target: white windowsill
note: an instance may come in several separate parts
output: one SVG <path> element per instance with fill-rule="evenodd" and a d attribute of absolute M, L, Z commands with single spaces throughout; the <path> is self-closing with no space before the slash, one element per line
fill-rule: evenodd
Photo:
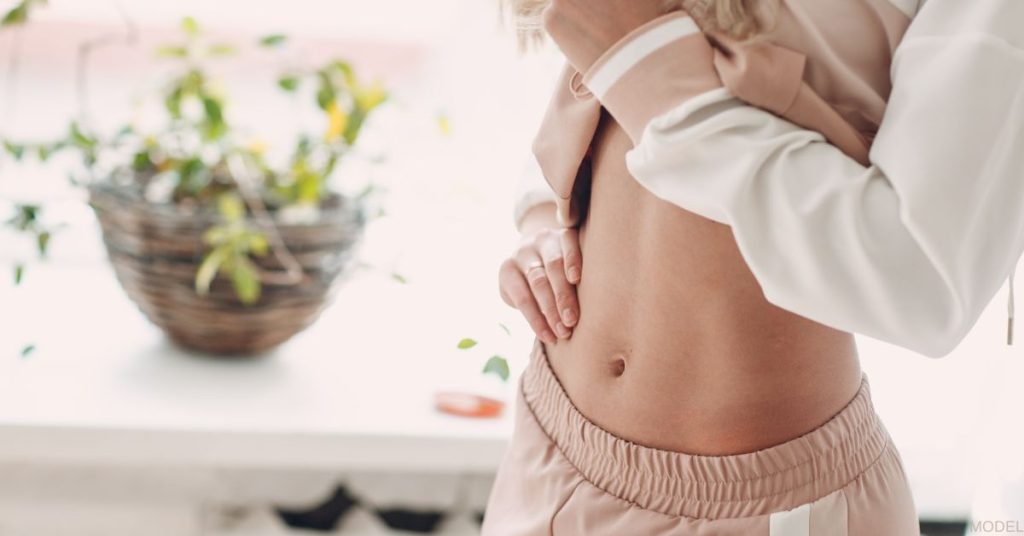
<path fill-rule="evenodd" d="M 480 375 L 478 365 L 445 341 L 413 324 L 421 311 L 375 311 L 365 307 L 378 299 L 407 304 L 400 294 L 411 291 L 372 274 L 348 282 L 332 308 L 308 331 L 271 354 L 255 359 L 221 359 L 192 355 L 172 345 L 129 303 L 107 267 L 69 268 L 35 267 L 22 287 L 0 289 L 0 323 L 6 332 L 0 341 L 0 463 L 24 461 L 100 465 L 165 465 L 441 472 L 493 472 L 512 428 L 510 410 L 499 420 L 475 420 L 442 415 L 432 408 L 432 396 L 439 389 L 468 386 L 507 398 L 512 388 Z M 17 358 L 17 346 L 34 341 L 38 349 L 25 359 Z"/>

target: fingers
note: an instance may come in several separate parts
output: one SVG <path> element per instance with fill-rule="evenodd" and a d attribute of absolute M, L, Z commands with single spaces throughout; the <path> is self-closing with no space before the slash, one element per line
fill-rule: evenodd
<path fill-rule="evenodd" d="M 579 309 L 575 285 L 567 277 L 567 263 L 563 247 L 565 231 L 560 231 L 538 244 L 538 249 L 544 264 L 546 276 L 554 297 L 556 313 L 562 325 L 569 327 L 573 326 L 577 323 Z"/>
<path fill-rule="evenodd" d="M 560 338 L 567 338 L 570 334 L 569 329 L 562 323 L 551 280 L 548 275 L 548 271 L 543 260 L 534 247 L 524 247 L 516 254 L 516 261 L 532 292 L 533 296 L 552 331 Z"/>
<path fill-rule="evenodd" d="M 501 267 L 499 284 L 502 298 L 506 304 L 519 309 L 539 337 L 550 344 L 557 338 L 568 338 L 579 319 L 580 311 L 576 289 L 582 275 L 582 258 L 579 242 L 578 232 L 574 229 L 542 230 L 528 238 L 513 257 L 505 261 Z"/>
<path fill-rule="evenodd" d="M 503 263 L 499 272 L 499 285 L 502 298 L 506 304 L 519 310 L 538 337 L 546 343 L 551 344 L 556 343 L 556 338 L 533 295 L 530 287 L 515 259 L 508 259 Z"/>
<path fill-rule="evenodd" d="M 582 255 L 579 243 L 579 239 L 578 230 L 574 228 L 564 230 L 561 234 L 561 245 L 564 258 L 565 272 L 566 277 L 569 283 L 575 285 L 579 283 L 582 275 Z"/>

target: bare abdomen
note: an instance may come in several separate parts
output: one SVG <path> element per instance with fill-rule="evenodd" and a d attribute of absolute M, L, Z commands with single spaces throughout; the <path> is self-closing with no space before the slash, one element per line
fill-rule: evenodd
<path fill-rule="evenodd" d="M 786 441 L 818 427 L 838 411 L 853 397 L 860 385 L 860 369 L 852 335 L 822 325 L 769 304 L 743 260 L 728 227 L 683 210 L 652 196 L 629 176 L 623 160 L 631 141 L 617 125 L 605 116 L 596 140 L 590 207 L 580 235 L 583 254 L 583 277 L 578 289 L 582 316 L 570 339 L 546 346 L 551 364 L 570 397 L 584 415 L 616 435 L 647 446 L 696 454 L 719 455 L 752 451 Z"/>

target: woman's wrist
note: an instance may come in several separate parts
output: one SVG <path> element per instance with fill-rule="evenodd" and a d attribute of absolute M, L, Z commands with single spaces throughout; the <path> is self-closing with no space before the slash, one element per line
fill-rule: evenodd
<path fill-rule="evenodd" d="M 520 220 L 518 228 L 521 235 L 525 235 L 532 234 L 545 229 L 560 228 L 561 226 L 558 222 L 556 214 L 556 206 L 554 202 L 543 202 L 533 206 L 526 211 Z"/>
<path fill-rule="evenodd" d="M 586 72 L 603 54 L 635 29 L 657 18 L 665 13 L 663 0 L 553 0 L 544 11 L 544 26 L 547 33 L 560 48 L 567 59 L 579 72 Z"/>

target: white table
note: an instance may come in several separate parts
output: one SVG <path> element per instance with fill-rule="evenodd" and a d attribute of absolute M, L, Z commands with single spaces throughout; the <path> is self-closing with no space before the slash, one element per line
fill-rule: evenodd
<path fill-rule="evenodd" d="M 432 396 L 437 390 L 456 386 L 508 394 L 512 389 L 480 376 L 478 365 L 453 347 L 456 340 L 441 341 L 429 332 L 433 325 L 416 320 L 420 310 L 368 309 L 374 303 L 410 304 L 408 289 L 373 276 L 347 282 L 337 302 L 310 330 L 273 353 L 257 358 L 219 358 L 193 355 L 173 345 L 132 306 L 107 268 L 67 269 L 39 268 L 29 272 L 24 287 L 0 290 L 0 325 L 5 332 L 0 347 L 0 463 L 24 460 L 100 464 L 179 464 L 230 467 L 314 468 L 407 471 L 493 471 L 512 428 L 509 411 L 501 419 L 477 420 L 442 415 L 433 409 Z M 37 349 L 24 359 L 16 357 L 19 345 L 34 342 Z"/>
<path fill-rule="evenodd" d="M 143 528 L 153 536 L 288 534 L 272 513 L 272 506 L 309 507 L 329 494 L 337 482 L 360 486 L 361 497 L 374 503 L 460 509 L 461 514 L 443 534 L 474 534 L 473 514 L 481 509 L 511 429 L 511 410 L 498 419 L 478 420 L 448 416 L 433 410 L 433 394 L 442 389 L 466 389 L 504 398 L 512 392 L 511 385 L 479 373 L 486 356 L 457 350 L 454 343 L 475 329 L 422 309 L 430 304 L 415 287 L 398 285 L 379 275 L 360 273 L 345 285 L 336 302 L 312 328 L 276 351 L 257 358 L 219 358 L 191 354 L 171 344 L 125 297 L 108 267 L 92 263 L 31 267 L 21 288 L 0 287 L 0 536 L 133 535 Z M 339 533 L 384 534 L 379 521 L 363 511 L 347 516 L 353 525 Z M 25 343 L 36 343 L 36 350 L 23 359 L 17 354 Z M 375 303 L 397 304 L 397 308 L 369 307 Z M 528 348 L 526 341 L 505 343 Z"/>

